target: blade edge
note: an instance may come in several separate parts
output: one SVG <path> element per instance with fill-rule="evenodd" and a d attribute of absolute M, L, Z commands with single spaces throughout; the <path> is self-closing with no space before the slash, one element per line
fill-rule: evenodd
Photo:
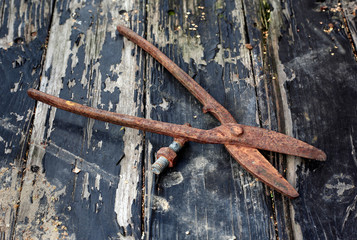
<path fill-rule="evenodd" d="M 241 125 L 237 124 L 244 129 L 244 133 L 239 137 L 239 141 L 241 145 L 246 147 L 255 148 L 287 154 L 292 155 L 298 156 L 311 159 L 315 159 L 321 161 L 326 161 L 326 154 L 321 150 L 307 143 L 287 135 L 277 132 L 261 128 L 254 127 L 250 126 Z"/>
<path fill-rule="evenodd" d="M 269 186 L 275 190 L 293 199 L 299 196 L 298 192 L 291 185 L 270 163 L 257 149 L 234 145 L 224 145 L 233 158 L 249 172 L 258 179 L 265 184 Z"/>

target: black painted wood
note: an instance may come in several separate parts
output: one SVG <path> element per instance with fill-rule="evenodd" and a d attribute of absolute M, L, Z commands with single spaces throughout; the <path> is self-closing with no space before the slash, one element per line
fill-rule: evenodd
<path fill-rule="evenodd" d="M 159 178 L 151 178 L 150 166 L 154 158 L 154 154 L 160 147 L 169 145 L 172 139 L 147 133 L 146 138 L 148 148 L 147 163 L 147 172 L 146 225 L 147 239 L 244 239 L 249 238 L 258 239 L 275 238 L 271 206 L 267 200 L 264 187 L 234 161 L 222 145 L 204 145 L 190 142 L 182 151 L 177 166 L 166 171 Z M 240 123 L 258 126 L 256 91 L 250 53 L 246 46 L 245 25 L 241 2 L 225 1 L 204 1 L 193 4 L 189 1 L 161 1 L 149 4 L 148 19 L 148 37 L 167 55 L 186 71 L 214 97 L 229 110 Z M 157 63 L 149 58 L 148 62 L 147 89 L 147 102 L 148 106 L 147 117 L 164 121 L 182 124 L 189 121 L 194 127 L 209 129 L 219 124 L 212 116 L 202 113 L 201 104 L 192 97 L 182 85 Z"/>
<path fill-rule="evenodd" d="M 0 94 L 1 98 L 0 105 L 0 146 L 2 157 L 0 162 L 0 166 L 5 166 L 12 162 L 16 159 L 20 160 L 24 155 L 26 140 L 28 134 L 29 124 L 31 120 L 34 103 L 28 100 L 26 90 L 30 87 L 38 85 L 41 68 L 41 62 L 44 52 L 46 39 L 50 21 L 50 14 L 44 12 L 51 11 L 51 5 L 47 6 L 42 2 L 32 5 L 19 0 L 14 5 L 9 1 L 3 1 L 1 15 L 0 38 L 1 49 L 0 50 L 0 67 L 1 83 Z M 18 12 L 21 7 L 23 12 Z M 39 24 L 38 28 L 34 27 Z M 35 11 L 38 15 L 34 14 Z"/>
<path fill-rule="evenodd" d="M 271 5 L 265 1 L 244 1 L 244 8 L 247 33 L 247 43 L 252 47 L 251 52 L 256 89 L 259 123 L 260 127 L 280 132 L 284 132 L 279 116 L 279 109 L 277 103 L 279 99 L 274 81 L 276 78 L 276 74 L 273 68 L 274 63 L 270 57 L 268 51 L 269 45 L 268 41 L 270 22 L 270 11 Z M 267 196 L 266 200 L 272 208 L 271 218 L 270 219 L 275 228 L 276 237 L 280 239 L 288 239 L 292 237 L 289 219 L 290 215 L 288 209 L 289 203 L 287 198 L 265 186 Z M 268 160 L 278 169 L 282 176 L 286 177 L 286 162 L 282 155 L 273 152 L 261 151 Z"/>
<path fill-rule="evenodd" d="M 347 1 L 341 1 L 338 6 L 340 7 L 339 11 L 341 11 L 344 22 L 344 26 L 348 27 L 348 29 L 346 29 L 346 33 L 350 40 L 351 41 L 352 49 L 354 52 L 356 60 L 357 58 L 357 53 L 356 49 L 357 41 L 357 8 L 356 3 L 355 1 L 351 1 L 345 0 Z"/>
<path fill-rule="evenodd" d="M 30 3 L 26 1 L 1 1 L 0 22 L 0 76 L 1 81 L 0 94 L 0 207 L 0 239 L 11 239 L 21 190 L 22 171 L 25 164 L 26 152 L 34 106 L 34 102 L 30 101 L 27 96 L 26 91 L 29 87 L 34 87 L 38 86 L 42 67 L 42 61 L 46 46 L 46 39 L 51 19 L 52 5 L 51 1 L 38 1 L 34 3 Z"/>
<path fill-rule="evenodd" d="M 24 176 L 18 216 L 16 220 L 15 237 L 25 236 L 52 239 L 60 237 L 82 239 L 103 239 L 124 236 L 137 239 L 141 237 L 141 157 L 142 133 L 96 121 L 37 104 L 26 171 Z M 141 116 L 142 92 L 141 51 L 131 43 L 124 46 L 125 41 L 116 31 L 117 23 L 127 24 L 135 31 L 142 35 L 143 6 L 135 2 L 91 1 L 82 2 L 70 1 L 57 1 L 54 10 L 48 46 L 40 86 L 40 90 L 83 104 L 107 110 Z M 33 103 L 28 97 L 27 102 Z"/>
<path fill-rule="evenodd" d="M 0 72 L 2 79 L 0 110 L 0 156 L 1 202 L 0 227 L 1 239 L 38 237 L 44 239 L 64 238 L 89 239 L 278 239 L 352 239 L 356 238 L 356 160 L 355 153 L 356 99 L 356 65 L 353 44 L 356 36 L 352 2 L 322 1 L 233 1 L 100 1 L 95 0 L 86 2 L 68 1 L 13 2 L 5 1 L 1 2 L 0 57 Z M 212 116 L 202 113 L 202 106 L 159 64 L 116 32 L 114 27 L 119 23 L 126 25 L 155 44 L 207 90 L 241 123 L 285 132 L 325 150 L 328 156 L 326 163 L 315 162 L 264 152 L 263 153 L 298 189 L 301 197 L 291 201 L 272 191 L 256 180 L 235 162 L 221 145 L 205 145 L 189 142 L 179 155 L 179 163 L 158 177 L 153 175 L 150 169 L 156 152 L 160 147 L 169 145 L 172 139 L 91 120 L 37 104 L 32 126 L 32 111 L 35 103 L 26 96 L 27 87 L 36 87 L 46 92 L 90 106 L 175 123 L 191 123 L 194 127 L 209 129 L 219 124 Z M 271 11 L 269 27 L 260 15 L 270 7 Z M 270 35 L 266 40 L 263 32 L 268 30 Z M 244 44 L 251 44 L 253 48 L 249 51 Z M 350 34 L 345 29 L 348 23 Z"/>
<path fill-rule="evenodd" d="M 294 160 L 292 168 L 288 168 L 289 173 L 296 183 L 300 197 L 291 202 L 292 206 L 290 219 L 293 223 L 293 236 L 298 239 L 353 239 L 357 237 L 355 212 L 356 202 L 357 164 L 355 154 L 356 136 L 355 129 L 357 122 L 356 114 L 357 66 L 350 40 L 347 35 L 345 23 L 337 1 L 302 1 L 288 1 L 281 4 L 277 1 L 272 1 L 274 12 L 273 26 L 277 29 L 271 29 L 273 41 L 272 47 L 277 53 L 274 60 L 277 66 L 281 96 L 286 100 L 287 106 L 280 106 L 285 123 L 285 128 L 301 140 L 309 142 L 325 151 L 328 157 L 326 162 L 319 162 L 304 160 Z"/>

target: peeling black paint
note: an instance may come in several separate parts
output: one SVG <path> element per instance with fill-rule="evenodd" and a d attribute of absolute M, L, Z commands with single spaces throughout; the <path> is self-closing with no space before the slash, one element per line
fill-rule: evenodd
<path fill-rule="evenodd" d="M 353 128 L 357 124 L 355 111 L 357 88 L 356 82 L 357 74 L 353 51 L 344 31 L 341 27 L 342 16 L 339 11 L 320 10 L 323 5 L 327 9 L 338 6 L 338 1 L 326 2 L 314 2 L 302 0 L 289 3 L 283 5 L 288 11 L 295 13 L 287 17 L 281 30 L 283 34 L 279 42 L 279 60 L 284 69 L 287 79 L 284 85 L 293 123 L 293 132 L 295 136 L 304 141 L 311 142 L 316 146 L 324 150 L 328 157 L 325 163 L 310 161 L 303 161 L 296 174 L 297 181 L 300 197 L 292 202 L 295 210 L 294 220 L 301 228 L 302 238 L 310 239 L 323 238 L 357 238 L 357 230 L 351 226 L 356 224 L 356 219 L 349 218 L 346 214 L 347 209 L 352 205 L 356 195 L 356 189 L 347 187 L 357 185 L 356 165 L 351 152 L 351 148 L 355 143 L 356 135 Z M 326 31 L 326 26 L 330 23 L 333 27 L 332 31 Z"/>
<path fill-rule="evenodd" d="M 239 179 L 233 177 L 242 172 L 243 178 L 248 179 L 250 174 L 245 173 L 238 164 L 234 163 L 222 145 L 203 145 L 195 143 L 189 143 L 182 151 L 179 161 L 175 167 L 164 172 L 154 184 L 154 189 L 150 196 L 152 198 L 156 195 L 167 201 L 169 206 L 168 210 L 158 209 L 152 210 L 150 219 L 146 219 L 145 230 L 150 231 L 149 238 L 156 239 L 173 239 L 177 237 L 185 239 L 195 238 L 199 239 L 246 238 L 265 238 L 274 234 L 267 215 L 269 212 L 260 183 L 256 183 L 258 187 L 254 188 L 245 187 Z M 239 56 L 234 51 L 240 47 L 241 35 L 236 33 L 240 30 L 231 26 L 230 17 L 234 8 L 234 3 L 216 9 L 216 2 L 212 1 L 199 2 L 196 9 L 183 9 L 181 4 L 174 2 L 161 2 L 158 9 L 152 9 L 152 16 L 158 13 L 159 23 L 149 21 L 149 34 L 155 44 L 159 35 L 152 32 L 152 25 L 159 24 L 165 34 L 161 38 L 170 39 L 180 37 L 175 35 L 175 24 L 167 25 L 167 17 L 176 18 L 169 21 L 173 23 L 180 22 L 185 35 L 192 37 L 199 33 L 200 37 L 199 43 L 203 46 L 203 60 L 207 63 L 201 66 L 192 59 L 186 64 L 181 51 L 182 46 L 168 44 L 160 49 L 172 59 L 191 76 L 219 102 L 223 105 L 244 124 L 255 125 L 256 107 L 256 101 L 254 88 L 244 80 L 250 76 L 250 66 L 244 66 L 241 62 L 233 63 L 226 61 L 223 66 L 214 60 L 218 53 L 224 56 Z M 150 117 L 157 120 L 178 123 L 188 122 L 195 127 L 206 129 L 219 125 L 216 119 L 207 114 L 203 114 L 201 104 L 191 96 L 185 88 L 156 62 L 150 63 L 148 67 L 150 74 L 149 82 L 150 98 L 147 103 L 153 106 Z M 167 146 L 173 140 L 163 136 L 147 133 L 146 138 L 153 146 L 153 153 L 163 146 Z M 170 187 L 165 186 L 165 179 L 173 172 L 180 172 L 183 176 L 183 180 L 180 184 Z M 196 20 L 197 32 L 187 30 L 184 24 L 187 10 L 192 12 L 187 17 L 187 21 Z M 246 190 L 259 206 L 259 210 L 243 196 Z M 239 76 L 239 80 L 233 82 L 230 75 L 235 71 Z M 198 19 L 201 12 L 207 13 L 205 22 Z M 166 110 L 157 106 L 163 103 L 163 99 L 168 102 Z M 175 9 L 175 16 L 168 16 L 166 12 L 171 9 Z M 218 20 L 218 14 L 223 14 L 222 19 Z M 202 6 L 204 10 L 198 10 L 198 6 Z M 225 225 L 217 226 L 218 221 Z M 219 45 L 224 46 L 221 53 Z M 152 156 L 147 156 L 149 162 Z M 150 200 L 145 203 L 150 205 Z"/>

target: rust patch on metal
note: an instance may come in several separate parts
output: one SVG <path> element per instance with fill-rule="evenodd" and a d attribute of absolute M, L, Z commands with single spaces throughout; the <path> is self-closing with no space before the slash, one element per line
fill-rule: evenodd
<path fill-rule="evenodd" d="M 273 131 L 268 130 L 261 128 L 242 125 L 238 124 L 230 113 L 185 72 L 157 48 L 128 28 L 118 25 L 117 29 L 120 33 L 129 39 L 147 52 L 166 68 L 177 80 L 187 88 L 189 92 L 197 98 L 203 104 L 203 112 L 209 112 L 220 121 L 222 125 L 209 130 L 205 130 L 194 128 L 188 125 L 181 125 L 163 122 L 122 114 L 110 112 L 89 107 L 53 96 L 47 94 L 33 89 L 28 90 L 29 96 L 35 99 L 55 107 L 87 117 L 111 123 L 169 136 L 176 138 L 170 147 L 164 147 L 159 150 L 157 154 L 157 168 L 153 168 L 158 175 L 166 166 L 173 166 L 176 158 L 176 152 L 184 145 L 186 141 L 193 141 L 203 143 L 209 143 L 224 144 L 227 149 L 235 160 L 239 163 L 249 172 L 255 176 L 264 183 L 285 195 L 291 198 L 296 198 L 298 193 L 269 162 L 260 153 L 257 149 L 261 149 L 308 158 L 324 161 L 327 155 L 322 151 L 306 143 L 289 136 Z"/>

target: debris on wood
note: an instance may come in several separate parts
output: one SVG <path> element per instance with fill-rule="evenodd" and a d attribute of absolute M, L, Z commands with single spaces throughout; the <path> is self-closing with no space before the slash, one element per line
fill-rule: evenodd
<path fill-rule="evenodd" d="M 81 168 L 80 170 L 76 165 L 75 168 L 71 171 L 74 173 L 79 174 L 77 173 L 81 172 Z"/>
<path fill-rule="evenodd" d="M 246 43 L 248 44 L 245 44 L 245 46 L 247 49 L 252 50 L 253 48 L 253 47 L 250 43 Z"/>

